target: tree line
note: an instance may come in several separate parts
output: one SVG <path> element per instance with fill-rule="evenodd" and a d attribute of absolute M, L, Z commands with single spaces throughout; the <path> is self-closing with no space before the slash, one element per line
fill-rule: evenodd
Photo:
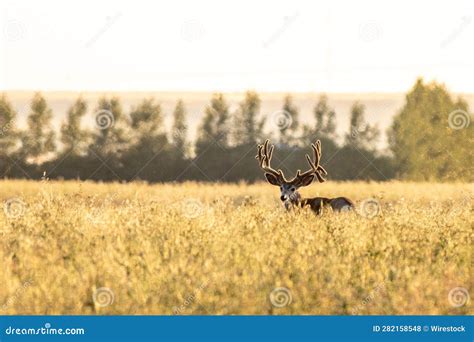
<path fill-rule="evenodd" d="M 182 100 L 176 101 L 171 129 L 167 131 L 164 124 L 164 113 L 159 103 L 153 98 L 145 99 L 126 113 L 118 97 L 101 97 L 93 109 L 95 124 L 92 129 L 82 124 L 89 109 L 86 101 L 80 96 L 69 108 L 58 132 L 52 126 L 53 113 L 42 93 L 36 93 L 31 101 L 25 129 L 19 129 L 16 124 L 17 114 L 5 93 L 0 98 L 0 175 L 4 178 L 40 178 L 44 171 L 51 179 L 74 179 L 104 181 L 125 181 L 142 180 L 157 182 L 194 180 L 203 181 L 253 181 L 263 179 L 255 157 L 256 145 L 272 135 L 277 146 L 273 160 L 273 167 L 281 168 L 288 174 L 306 168 L 304 154 L 315 139 L 321 139 L 323 148 L 322 164 L 329 172 L 330 179 L 343 180 L 382 180 L 401 178 L 420 180 L 451 179 L 472 180 L 472 126 L 453 128 L 449 121 L 454 111 L 470 120 L 466 101 L 460 99 L 454 100 L 443 85 L 435 83 L 425 84 L 420 78 L 407 95 L 405 105 L 395 117 L 389 132 L 390 153 L 382 154 L 375 148 L 381 133 L 377 126 L 371 125 L 365 120 L 365 106 L 357 101 L 352 106 L 347 131 L 341 142 L 336 132 L 336 112 L 329 104 L 326 96 L 322 95 L 316 102 L 313 110 L 314 124 L 310 125 L 300 122 L 298 109 L 290 94 L 282 100 L 282 109 L 264 117 L 261 112 L 261 100 L 256 92 L 248 91 L 236 110 L 231 111 L 224 94 L 214 94 L 205 108 L 194 141 L 190 141 L 186 107 Z M 265 126 L 273 127 L 273 132 L 267 133 Z"/>

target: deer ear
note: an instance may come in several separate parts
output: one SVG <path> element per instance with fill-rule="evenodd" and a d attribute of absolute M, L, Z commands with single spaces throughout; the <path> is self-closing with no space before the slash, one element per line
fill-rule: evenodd
<path fill-rule="evenodd" d="M 300 185 L 302 187 L 310 185 L 314 179 L 314 174 L 309 174 L 311 175 L 308 175 L 301 180 Z"/>
<path fill-rule="evenodd" d="M 269 173 L 265 173 L 265 176 L 267 180 L 270 184 L 278 186 L 280 185 L 277 178 L 273 175 Z"/>

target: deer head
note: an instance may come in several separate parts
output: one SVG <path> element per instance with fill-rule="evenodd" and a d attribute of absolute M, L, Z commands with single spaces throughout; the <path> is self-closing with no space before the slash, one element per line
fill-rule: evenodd
<path fill-rule="evenodd" d="M 315 143 L 311 145 L 314 153 L 314 160 L 312 160 L 307 153 L 306 158 L 311 168 L 303 173 L 299 169 L 292 180 L 288 181 L 285 177 L 281 169 L 276 170 L 272 168 L 270 164 L 274 148 L 274 144 L 269 147 L 269 140 L 267 139 L 263 145 L 258 145 L 258 153 L 256 157 L 262 170 L 265 172 L 264 174 L 268 182 L 273 185 L 279 186 L 281 191 L 280 198 L 287 208 L 292 204 L 298 203 L 300 199 L 300 196 L 297 190 L 301 187 L 307 186 L 311 184 L 316 177 L 320 183 L 325 181 L 323 176 L 327 174 L 326 170 L 318 164 L 321 158 L 321 144 L 318 139 Z"/>

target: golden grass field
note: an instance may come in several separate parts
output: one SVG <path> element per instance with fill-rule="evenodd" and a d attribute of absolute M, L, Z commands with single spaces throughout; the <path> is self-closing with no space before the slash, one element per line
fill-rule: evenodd
<path fill-rule="evenodd" d="M 326 211 L 319 218 L 307 209 L 286 213 L 278 201 L 279 189 L 263 182 L 255 185 L 239 184 L 104 184 L 69 182 L 0 181 L 0 198 L 4 209 L 0 214 L 0 284 L 0 314 L 343 314 L 472 314 L 472 273 L 473 227 L 472 214 L 473 184 L 328 182 L 301 189 L 302 196 L 346 196 L 357 202 L 357 212 L 336 214 Z M 369 198 L 375 199 L 371 206 L 361 206 Z M 379 213 L 373 203 L 380 203 Z"/>

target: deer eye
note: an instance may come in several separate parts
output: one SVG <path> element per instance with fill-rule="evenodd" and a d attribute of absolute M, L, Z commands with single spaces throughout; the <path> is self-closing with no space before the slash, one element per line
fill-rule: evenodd
<path fill-rule="evenodd" d="M 292 192 L 296 191 L 295 190 L 295 187 L 291 187 L 290 190 Z"/>

